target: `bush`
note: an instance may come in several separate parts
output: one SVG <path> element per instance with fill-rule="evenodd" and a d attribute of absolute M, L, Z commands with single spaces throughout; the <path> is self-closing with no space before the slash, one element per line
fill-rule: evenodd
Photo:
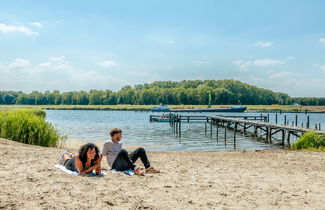
<path fill-rule="evenodd" d="M 319 149 L 323 149 L 325 146 L 325 136 L 323 135 L 318 134 L 314 132 L 306 132 L 293 146 L 294 149 L 310 149 L 314 148 Z"/>
<path fill-rule="evenodd" d="M 59 135 L 58 131 L 53 127 L 51 123 L 46 122 L 45 119 L 46 113 L 41 110 L 13 110 L 11 111 L 6 111 L 0 112 L 0 137 L 12 140 L 23 143 L 44 146 L 49 147 L 54 147 L 58 146 L 60 142 L 66 138 L 63 136 Z"/>

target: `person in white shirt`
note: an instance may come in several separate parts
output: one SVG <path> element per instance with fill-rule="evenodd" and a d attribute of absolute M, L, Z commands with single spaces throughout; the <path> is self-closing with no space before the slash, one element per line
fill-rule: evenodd
<path fill-rule="evenodd" d="M 122 130 L 118 128 L 114 128 L 109 132 L 111 139 L 105 142 L 102 149 L 100 160 L 104 156 L 106 156 L 108 164 L 111 169 L 115 169 L 119 171 L 122 171 L 130 169 L 133 170 L 136 175 L 144 175 L 144 172 L 140 168 L 135 165 L 136 159 L 140 158 L 145 168 L 145 173 L 159 173 L 160 171 L 156 169 L 151 166 L 147 156 L 146 152 L 143 147 L 138 148 L 130 154 L 124 149 L 123 149 L 121 141 L 122 137 Z"/>

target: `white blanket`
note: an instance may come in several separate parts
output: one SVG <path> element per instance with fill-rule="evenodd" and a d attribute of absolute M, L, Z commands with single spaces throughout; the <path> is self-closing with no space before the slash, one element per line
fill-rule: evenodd
<path fill-rule="evenodd" d="M 69 170 L 64 166 L 60 164 L 56 164 L 55 167 L 68 174 L 76 176 L 80 176 L 93 177 L 100 177 L 106 175 L 106 173 L 105 172 L 101 172 L 101 174 L 96 174 L 94 170 L 93 172 L 87 174 L 81 175 L 78 173 L 74 171 Z"/>

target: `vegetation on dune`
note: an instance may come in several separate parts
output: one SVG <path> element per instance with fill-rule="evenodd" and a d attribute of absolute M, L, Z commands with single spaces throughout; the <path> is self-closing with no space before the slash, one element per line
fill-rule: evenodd
<path fill-rule="evenodd" d="M 66 137 L 59 135 L 58 131 L 49 123 L 45 121 L 46 112 L 39 110 L 11 110 L 9 111 L 0 111 L 0 137 L 7 139 L 13 140 L 21 143 L 37 145 L 49 147 L 55 147 L 59 145 Z"/>
<path fill-rule="evenodd" d="M 307 132 L 293 145 L 293 149 L 325 149 L 325 135 L 318 134 L 314 132 Z"/>

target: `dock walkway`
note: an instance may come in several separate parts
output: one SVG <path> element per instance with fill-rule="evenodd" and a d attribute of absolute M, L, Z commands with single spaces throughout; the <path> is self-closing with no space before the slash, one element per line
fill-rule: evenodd
<path fill-rule="evenodd" d="M 207 124 L 210 124 L 210 133 L 212 137 L 213 127 L 214 125 L 216 128 L 217 139 L 219 137 L 218 133 L 220 127 L 225 128 L 225 139 L 226 137 L 227 130 L 233 130 L 234 136 L 234 147 L 236 147 L 236 133 L 241 132 L 245 134 L 251 134 L 257 138 L 263 139 L 270 143 L 274 140 L 280 140 L 281 141 L 281 145 L 286 146 L 290 148 L 291 144 L 290 140 L 292 136 L 300 137 L 306 132 L 312 131 L 321 134 L 325 134 L 325 131 L 314 129 L 271 123 L 267 122 L 269 117 L 263 115 L 253 116 L 231 116 L 209 115 L 194 115 L 190 116 L 180 115 L 170 113 L 170 114 L 164 116 L 165 118 L 168 117 L 168 121 L 173 128 L 176 134 L 181 138 L 181 128 L 182 122 L 205 122 L 205 133 L 207 133 L 208 128 Z M 162 116 L 160 115 L 150 115 L 150 121 L 154 121 L 153 119 Z M 279 139 L 279 135 L 275 135 L 280 133 L 280 139 Z"/>

